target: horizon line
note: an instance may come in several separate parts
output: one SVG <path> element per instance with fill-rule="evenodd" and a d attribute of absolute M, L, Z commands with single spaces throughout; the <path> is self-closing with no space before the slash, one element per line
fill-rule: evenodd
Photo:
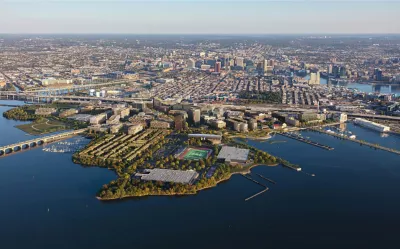
<path fill-rule="evenodd" d="M 120 32 L 116 33 L 110 32 L 99 33 L 83 32 L 71 33 L 65 32 L 67 33 L 59 32 L 31 32 L 33 33 L 25 32 L 18 32 L 14 33 L 4 32 L 0 32 L 0 35 L 400 35 L 400 32 L 396 33 L 395 32 L 391 33 L 382 33 L 374 32 L 368 33 L 346 32 L 342 33 L 336 32 L 329 33 L 331 32 L 323 33 L 315 32 L 305 33 L 307 32 L 301 33 L 302 32 L 296 33 L 289 33 L 291 32 L 285 33 L 177 33 L 138 33 Z"/>

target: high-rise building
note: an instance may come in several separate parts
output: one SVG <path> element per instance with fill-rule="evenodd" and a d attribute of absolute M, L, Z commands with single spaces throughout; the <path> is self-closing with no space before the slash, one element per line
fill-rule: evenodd
<path fill-rule="evenodd" d="M 187 62 L 187 68 L 191 69 L 195 68 L 195 61 L 193 59 L 189 59 Z"/>
<path fill-rule="evenodd" d="M 340 69 L 339 73 L 341 78 L 347 77 L 347 71 L 345 66 L 341 66 Z"/>
<path fill-rule="evenodd" d="M 333 73 L 333 64 L 329 64 L 327 70 L 327 72 L 329 75 Z"/>
<path fill-rule="evenodd" d="M 310 78 L 308 83 L 311 85 L 316 84 L 320 84 L 320 74 L 317 70 L 317 72 L 314 73 L 314 72 L 310 74 Z"/>
<path fill-rule="evenodd" d="M 189 112 L 189 114 L 188 112 L 189 120 L 194 124 L 192 125 L 198 126 L 200 124 L 200 120 L 201 110 L 196 108 L 192 108 Z"/>
<path fill-rule="evenodd" d="M 380 68 L 375 68 L 374 73 L 374 79 L 378 81 L 381 81 L 383 76 L 382 70 L 378 69 Z"/>
<path fill-rule="evenodd" d="M 333 76 L 335 77 L 339 77 L 340 75 L 340 67 L 336 65 L 334 65 L 332 71 Z"/>
<path fill-rule="evenodd" d="M 264 73 L 267 72 L 268 62 L 268 60 L 263 60 L 262 65 L 262 66 Z"/>
<path fill-rule="evenodd" d="M 236 57 L 236 66 L 244 67 L 244 59 L 241 57 Z"/>
<path fill-rule="evenodd" d="M 274 61 L 272 60 L 263 60 L 262 65 L 263 70 L 264 74 L 272 74 L 273 72 L 274 65 Z"/>
<path fill-rule="evenodd" d="M 183 114 L 178 114 L 174 117 L 175 129 L 176 130 L 185 130 L 186 128 L 186 122 L 185 118 Z"/>
<path fill-rule="evenodd" d="M 214 71 L 218 73 L 222 72 L 221 71 L 221 63 L 222 62 L 218 61 L 215 63 L 215 67 Z"/>

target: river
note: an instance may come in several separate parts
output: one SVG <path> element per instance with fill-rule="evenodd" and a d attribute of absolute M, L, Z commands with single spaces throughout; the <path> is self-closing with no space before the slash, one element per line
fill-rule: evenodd
<path fill-rule="evenodd" d="M 299 172 L 282 167 L 255 167 L 253 171 L 276 181 L 276 185 L 264 182 L 270 189 L 265 193 L 245 203 L 244 199 L 261 190 L 259 186 L 238 175 L 214 188 L 201 192 L 197 195 L 185 197 L 155 197 L 128 199 L 122 201 L 102 202 L 95 198 L 96 191 L 104 184 L 117 177 L 111 170 L 96 168 L 85 168 L 71 162 L 71 154 L 47 153 L 39 148 L 0 158 L 0 235 L 0 246 L 5 249 L 24 248 L 75 248 L 111 248 L 115 247 L 136 248 L 307 248 L 397 248 L 400 241 L 398 234 L 398 225 L 400 221 L 400 157 L 390 153 L 371 149 L 354 143 L 315 133 L 303 132 L 303 136 L 309 136 L 335 148 L 333 151 L 327 151 L 293 140 L 278 136 L 271 138 L 278 143 L 249 141 L 250 144 L 300 165 L 304 172 Z M 0 144 L 6 144 L 30 137 L 13 127 L 19 122 L 5 120 L 1 114 L 9 107 L 0 107 Z M 354 132 L 366 139 L 370 131 L 362 132 L 358 126 Z M 390 136 L 390 145 L 397 146 L 399 138 Z M 379 134 L 372 134 L 370 139 L 380 140 Z M 304 173 L 314 173 L 314 177 Z M 256 180 L 263 181 L 253 174 Z"/>

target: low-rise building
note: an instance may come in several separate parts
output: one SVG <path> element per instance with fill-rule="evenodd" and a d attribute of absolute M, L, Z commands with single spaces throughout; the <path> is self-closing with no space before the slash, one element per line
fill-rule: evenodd
<path fill-rule="evenodd" d="M 228 146 L 223 146 L 220 151 L 218 155 L 217 159 L 224 162 L 233 163 L 246 163 L 248 159 L 249 151 L 249 149 L 244 149 Z"/>
<path fill-rule="evenodd" d="M 120 121 L 120 115 L 112 115 L 106 122 L 106 124 L 118 124 Z"/>
<path fill-rule="evenodd" d="M 110 133 L 118 133 L 123 126 L 120 122 L 119 124 L 114 124 L 110 126 Z"/>
<path fill-rule="evenodd" d="M 137 125 L 132 125 L 128 127 L 127 132 L 130 135 L 134 135 L 138 133 L 144 129 L 144 126 L 140 124 L 135 124 Z"/>
<path fill-rule="evenodd" d="M 35 114 L 38 115 L 51 115 L 56 113 L 57 111 L 57 109 L 53 108 L 39 108 L 35 110 Z"/>
<path fill-rule="evenodd" d="M 209 123 L 210 126 L 217 129 L 221 129 L 226 128 L 226 122 L 225 122 L 221 120 L 210 120 Z"/>
<path fill-rule="evenodd" d="M 287 116 L 286 118 L 285 116 L 285 123 L 291 126 L 292 126 L 296 127 L 300 125 L 300 124 L 299 120 L 298 120 L 293 117 L 291 117 Z"/>
<path fill-rule="evenodd" d="M 145 169 L 143 173 L 136 173 L 135 176 L 138 177 L 142 180 L 147 181 L 153 181 L 170 182 L 186 184 L 191 184 L 197 179 L 199 175 L 196 171 L 192 170 L 182 171 L 183 170 L 178 170 L 162 169 L 157 168 L 153 169 Z"/>
<path fill-rule="evenodd" d="M 124 107 L 116 107 L 118 108 L 113 108 L 113 114 L 115 115 L 119 115 L 122 119 L 126 117 L 129 117 L 130 115 L 130 108 Z"/>
<path fill-rule="evenodd" d="M 150 122 L 150 126 L 151 128 L 162 129 L 167 129 L 171 128 L 171 123 L 169 122 L 157 120 L 153 120 Z"/>
<path fill-rule="evenodd" d="M 101 124 L 105 122 L 107 118 L 107 114 L 105 113 L 101 113 L 103 114 L 99 114 L 91 117 L 90 120 L 90 124 L 94 125 Z"/>
<path fill-rule="evenodd" d="M 76 114 L 77 112 L 78 114 L 78 110 L 76 109 L 72 109 L 74 108 L 63 111 L 59 114 L 59 117 L 63 118 L 71 116 Z"/>

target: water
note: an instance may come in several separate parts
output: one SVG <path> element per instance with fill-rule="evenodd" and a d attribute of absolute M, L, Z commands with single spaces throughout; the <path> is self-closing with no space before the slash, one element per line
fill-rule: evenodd
<path fill-rule="evenodd" d="M 376 84 L 370 84 L 364 83 L 366 84 L 356 83 L 348 83 L 344 82 L 334 83 L 331 81 L 327 79 L 323 78 L 320 79 L 320 84 L 324 85 L 337 86 L 348 87 L 346 88 L 356 89 L 361 92 L 370 93 L 377 93 L 375 92 L 386 94 L 395 94 L 400 97 L 400 84 L 394 84 L 390 85 L 388 84 L 384 85 Z M 309 75 L 305 77 L 305 79 L 309 79 Z"/>
<path fill-rule="evenodd" d="M 276 143 L 249 141 L 250 144 L 300 165 L 304 172 L 317 174 L 314 178 L 302 172 L 297 172 L 281 167 L 258 167 L 252 170 L 276 181 L 276 185 L 263 182 L 271 188 L 267 192 L 245 203 L 244 199 L 261 190 L 259 186 L 238 175 L 215 188 L 201 192 L 197 195 L 185 197 L 152 197 L 112 202 L 101 202 L 94 198 L 99 187 L 116 177 L 114 173 L 105 169 L 81 167 L 72 163 L 70 154 L 48 153 L 35 149 L 0 159 L 0 246 L 5 249 L 16 248 L 110 248 L 115 247 L 138 248 L 327 248 L 398 248 L 399 241 L 398 232 L 400 201 L 398 194 L 400 190 L 400 156 L 372 149 L 325 135 L 310 134 L 336 149 L 330 152 L 293 140 L 275 136 L 272 140 L 285 140 L 285 143 Z M 13 124 L 0 117 L 0 143 L 13 142 L 27 137 L 14 128 Z M 3 133 L 14 132 L 4 140 Z M 264 182 L 253 173 L 255 180 Z"/>
<path fill-rule="evenodd" d="M 374 130 L 363 127 L 358 125 L 354 125 L 354 123 L 346 123 L 339 126 L 335 126 L 335 130 L 331 127 L 326 127 L 325 130 L 332 129 L 335 133 L 339 133 L 338 129 L 341 131 L 345 131 L 345 134 L 349 136 L 352 135 L 356 135 L 356 139 L 361 140 L 375 144 L 378 144 L 386 147 L 395 149 L 400 150 L 400 135 L 387 133 L 381 133 Z M 316 136 L 308 133 L 307 137 L 310 136 L 312 140 L 314 136 L 318 139 L 322 137 Z M 341 127 L 345 129 L 341 129 Z"/>

